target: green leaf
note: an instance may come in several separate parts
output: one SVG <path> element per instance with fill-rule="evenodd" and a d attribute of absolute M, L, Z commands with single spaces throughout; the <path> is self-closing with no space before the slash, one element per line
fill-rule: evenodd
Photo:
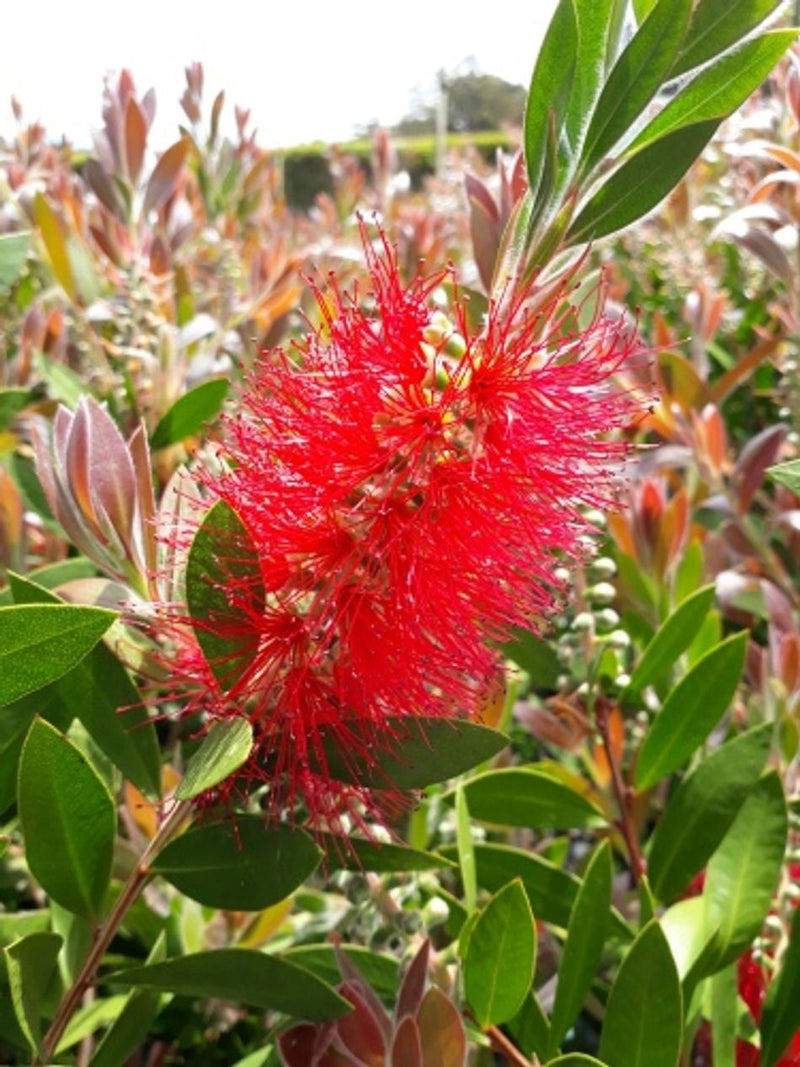
<path fill-rule="evenodd" d="M 502 654 L 530 675 L 532 687 L 537 691 L 555 689 L 559 675 L 564 672 L 553 647 L 549 642 L 526 631 L 518 630 L 513 640 L 502 646 Z"/>
<path fill-rule="evenodd" d="M 702 70 L 638 135 L 627 150 L 629 154 L 671 132 L 688 125 L 715 119 L 720 121 L 736 110 L 762 83 L 797 35 L 797 30 L 770 31 L 747 42 L 735 51 L 724 56 Z"/>
<path fill-rule="evenodd" d="M 219 823 L 205 823 L 191 828 L 165 846 L 152 864 L 152 870 L 165 878 L 185 895 L 209 907 L 231 910 L 257 911 L 282 900 L 306 880 L 317 866 L 322 853 L 307 834 L 287 826 L 266 827 L 263 818 L 255 815 L 237 815 Z"/>
<path fill-rule="evenodd" d="M 126 670 L 106 645 L 99 641 L 88 655 L 75 667 L 55 683 L 55 697 L 69 714 L 79 719 L 99 748 L 119 769 L 123 775 L 148 796 L 159 797 L 161 792 L 161 760 L 157 735 L 139 694 Z M 31 580 L 9 572 L 9 580 L 15 603 L 60 603 L 57 596 L 44 587 Z"/>
<path fill-rule="evenodd" d="M 0 289 L 10 289 L 18 280 L 22 274 L 30 246 L 31 231 L 20 231 L 20 232 L 0 234 Z"/>
<path fill-rule="evenodd" d="M 51 923 L 50 910 L 45 908 L 18 912 L 6 913 L 0 912 L 0 946 L 5 946 L 32 933 L 44 932 L 50 930 Z"/>
<path fill-rule="evenodd" d="M 784 486 L 796 495 L 800 495 L 800 459 L 789 461 L 768 467 L 766 472 L 771 476 L 773 480 Z"/>
<path fill-rule="evenodd" d="M 391 843 L 387 843 L 349 836 L 344 843 L 335 835 L 315 834 L 315 839 L 325 851 L 325 866 L 332 870 L 344 870 L 382 872 L 423 871 L 457 866 L 454 862 L 438 854 Z"/>
<path fill-rule="evenodd" d="M 661 917 L 661 925 L 670 946 L 681 980 L 686 980 L 711 939 L 706 922 L 705 903 L 701 897 L 697 896 L 680 900 L 665 911 Z M 691 986 L 693 981 L 688 981 L 687 985 Z"/>
<path fill-rule="evenodd" d="M 346 782 L 363 784 L 375 789 L 404 790 L 419 789 L 457 776 L 497 754 L 509 743 L 504 734 L 474 722 L 410 716 L 406 718 L 396 718 L 382 727 L 386 737 L 391 739 L 391 750 L 377 747 L 368 766 L 355 756 L 342 751 L 337 732 L 333 737 L 323 726 L 320 731 L 326 756 L 327 771 L 332 778 Z"/>
<path fill-rule="evenodd" d="M 600 963 L 609 922 L 613 873 L 610 843 L 606 840 L 598 847 L 589 864 L 572 908 L 567 934 L 559 967 L 559 977 L 551 1019 L 549 1055 L 554 1055 L 580 1011 Z"/>
<path fill-rule="evenodd" d="M 640 791 L 649 788 L 680 767 L 706 738 L 730 704 L 736 692 L 744 663 L 748 633 L 743 631 L 725 640 L 700 659 L 669 694 L 646 735 L 639 752 L 635 773 L 635 785 Z"/>
<path fill-rule="evenodd" d="M 677 55 L 687 27 L 693 0 L 659 0 L 618 58 L 605 83 L 588 129 L 581 164 L 584 173 L 593 169 L 630 130 L 663 83 Z"/>
<path fill-rule="evenodd" d="M 566 238 L 570 244 L 583 243 L 618 231 L 645 215 L 661 201 L 673 189 L 705 147 L 718 126 L 714 119 L 706 122 L 681 128 L 646 146 L 612 172 L 582 209 L 568 230 Z"/>
<path fill-rule="evenodd" d="M 394 957 L 355 945 L 340 945 L 339 947 L 357 968 L 364 978 L 381 998 L 395 1003 L 400 979 L 398 960 Z M 324 944 L 294 946 L 282 953 L 282 959 L 296 964 L 330 985 L 336 985 L 341 982 L 342 978 L 333 946 Z"/>
<path fill-rule="evenodd" d="M 258 556 L 244 525 L 234 511 L 223 501 L 219 501 L 208 511 L 195 536 L 189 554 L 186 569 L 186 586 L 188 606 L 198 642 L 217 681 L 225 690 L 237 681 L 241 671 L 251 659 L 258 647 L 259 635 L 242 626 L 243 612 L 242 604 L 232 605 L 228 598 L 227 589 L 241 601 L 244 585 L 248 590 L 252 608 L 257 611 L 263 605 L 264 593 Z"/>
<path fill-rule="evenodd" d="M 723 52 L 745 37 L 781 5 L 782 0 L 699 0 L 694 9 L 684 43 L 671 73 L 673 77 L 697 67 Z"/>
<path fill-rule="evenodd" d="M 515 767 L 486 772 L 471 779 L 462 785 L 472 818 L 505 826 L 559 829 L 598 827 L 608 824 L 605 815 L 588 800 L 561 781 L 532 767 Z"/>
<path fill-rule="evenodd" d="M 535 1055 L 543 1059 L 546 1058 L 550 1040 L 550 1025 L 534 990 L 531 989 L 517 1014 L 505 1024 L 505 1028 L 512 1037 L 517 1047 L 530 1059 Z"/>
<path fill-rule="evenodd" d="M 737 985 L 737 968 L 734 963 L 710 977 L 710 991 L 711 1011 L 710 1015 L 713 1058 L 714 1067 L 736 1067 L 736 1041 L 738 1014 Z"/>
<path fill-rule="evenodd" d="M 713 973 L 736 960 L 758 934 L 769 909 L 781 874 L 788 829 L 787 811 L 783 787 L 777 772 L 765 774 L 751 790 L 722 842 L 708 863 L 703 893 L 706 910 L 706 928 L 715 933 L 709 946 L 704 950 L 694 973 L 700 975 Z"/>
<path fill-rule="evenodd" d="M 478 1023 L 484 1028 L 506 1022 L 518 1012 L 530 990 L 533 978 L 536 949 L 536 931 L 528 899 L 520 880 L 515 880 L 495 894 L 478 916 L 470 934 L 463 966 L 465 997 Z"/>
<path fill-rule="evenodd" d="M 640 693 L 646 686 L 665 677 L 680 656 L 690 645 L 701 626 L 714 599 L 715 587 L 711 584 L 698 590 L 683 600 L 661 625 L 645 649 L 633 673 L 627 690 L 628 694 Z"/>
<path fill-rule="evenodd" d="M 213 378 L 205 381 L 191 389 L 178 399 L 160 420 L 154 431 L 149 444 L 153 450 L 161 449 L 182 441 L 201 432 L 219 413 L 229 390 L 229 382 L 222 378 Z"/>
<path fill-rule="evenodd" d="M 572 1052 L 548 1061 L 547 1067 L 606 1067 L 605 1063 L 588 1054 Z"/>
<path fill-rule="evenodd" d="M 188 800 L 212 788 L 230 776 L 245 763 L 253 746 L 253 731 L 250 722 L 243 718 L 217 720 L 212 724 L 198 749 L 188 762 L 184 776 L 175 793 L 177 800 Z"/>
<path fill-rule="evenodd" d="M 475 911 L 477 903 L 477 883 L 475 871 L 475 857 L 469 809 L 462 782 L 456 789 L 456 840 L 464 901 L 467 911 L 470 915 Z"/>
<path fill-rule="evenodd" d="M 670 947 L 658 922 L 652 921 L 644 927 L 625 957 L 612 986 L 606 1009 L 599 1050 L 600 1059 L 616 1067 L 676 1067 L 680 1055 L 682 1032 L 682 1003 L 680 982 Z"/>
<path fill-rule="evenodd" d="M 330 987 L 308 971 L 290 962 L 258 951 L 243 949 L 220 949 L 192 954 L 158 963 L 129 969 L 108 976 L 107 982 L 170 992 L 179 995 L 202 998 L 212 997 L 240 1002 L 260 1008 L 277 1011 L 311 1021 L 329 1020 L 347 1014 L 351 1005 Z"/>
<path fill-rule="evenodd" d="M 107 1027 L 115 1022 L 124 1008 L 128 998 L 124 993 L 98 999 L 85 1004 L 74 1013 L 57 1047 L 56 1054 L 60 1054 L 82 1041 L 99 1029 Z"/>
<path fill-rule="evenodd" d="M 602 88 L 609 45 L 615 26 L 613 11 L 616 0 L 577 0 L 574 6 L 574 13 L 577 23 L 577 48 L 573 81 L 566 111 L 565 133 L 572 146 L 573 154 L 578 153 L 584 132 Z"/>
<path fill-rule="evenodd" d="M 0 705 L 10 704 L 26 694 L 42 688 L 65 674 L 85 657 L 97 643 L 116 617 L 116 613 L 102 609 L 62 604 L 36 604 L 0 608 Z"/>
<path fill-rule="evenodd" d="M 15 416 L 27 406 L 31 399 L 31 393 L 30 389 L 6 387 L 8 388 L 0 388 L 0 430 L 4 430 L 9 427 Z M 2 252 L 2 244 L 0 244 L 0 256 Z M 3 235 L 0 235 L 0 243 L 3 239 Z M 0 270 L 3 265 L 0 258 Z"/>
<path fill-rule="evenodd" d="M 98 775 L 74 744 L 52 726 L 37 718 L 31 726 L 20 758 L 18 803 L 30 870 L 46 892 L 61 905 L 76 914 L 93 919 L 98 915 L 110 877 L 116 826 L 116 815 L 112 797 Z"/>
<path fill-rule="evenodd" d="M 782 956 L 779 970 L 768 988 L 762 1011 L 761 1026 L 761 1067 L 775 1067 L 784 1053 L 798 1026 L 798 1005 L 800 1001 L 800 910 L 795 910 L 789 942 Z"/>
<path fill-rule="evenodd" d="M 6 947 L 4 951 L 12 1003 L 19 1026 L 32 1049 L 37 1053 L 40 1047 L 41 1031 L 42 1000 L 55 971 L 58 953 L 61 945 L 61 937 L 52 933 L 41 932 L 30 934 L 26 937 Z"/>
<path fill-rule="evenodd" d="M 162 1004 L 163 994 L 147 990 L 136 990 L 126 996 L 124 1005 L 118 1016 L 97 1047 L 91 1060 L 91 1067 L 118 1067 L 141 1047 L 152 1026 Z M 165 956 L 166 936 L 161 932 L 147 957 L 148 964 L 161 962 Z"/>
<path fill-rule="evenodd" d="M 769 752 L 773 729 L 772 723 L 764 723 L 726 743 L 706 757 L 683 781 L 671 797 L 653 833 L 648 861 L 648 869 L 651 886 L 660 900 L 672 900 L 684 891 L 693 877 L 702 869 L 725 835 L 745 799 L 761 774 Z"/>

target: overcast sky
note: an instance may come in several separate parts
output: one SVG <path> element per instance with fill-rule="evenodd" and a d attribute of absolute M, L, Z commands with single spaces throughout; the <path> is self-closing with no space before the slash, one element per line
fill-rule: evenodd
<path fill-rule="evenodd" d="M 41 120 L 53 140 L 65 133 L 78 147 L 90 145 L 90 130 L 99 123 L 104 72 L 130 68 L 140 94 L 153 85 L 159 100 L 153 142 L 157 147 L 168 145 L 184 116 L 177 102 L 184 88 L 184 66 L 197 59 L 204 64 L 207 107 L 219 89 L 226 90 L 226 111 L 232 116 L 233 103 L 249 107 L 263 146 L 272 147 L 314 140 L 344 139 L 372 120 L 391 125 L 412 108 L 415 89 L 431 91 L 438 69 L 454 72 L 471 55 L 481 71 L 527 85 L 536 53 L 556 0 L 399 0 L 390 4 L 379 0 L 139 0 L 38 0 L 33 5 L 7 0 L 2 5 L 3 56 L 0 65 L 0 134 L 9 135 L 14 128 L 9 102 L 13 93 L 22 105 L 26 121 Z"/>

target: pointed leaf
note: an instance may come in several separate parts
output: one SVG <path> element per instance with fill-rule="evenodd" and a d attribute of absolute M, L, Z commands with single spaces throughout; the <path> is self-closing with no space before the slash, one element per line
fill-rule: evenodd
<path fill-rule="evenodd" d="M 397 994 L 399 981 L 399 966 L 397 958 L 355 945 L 342 945 L 338 947 L 340 953 L 344 953 L 369 985 L 382 999 L 394 1001 Z M 282 958 L 297 965 L 330 985 L 338 985 L 344 977 L 333 946 L 328 944 L 314 944 L 294 947 L 281 954 Z"/>
<path fill-rule="evenodd" d="M 485 772 L 472 778 L 462 786 L 472 817 L 498 825 L 558 829 L 597 827 L 607 824 L 607 817 L 588 800 L 561 781 L 532 767 L 517 767 Z"/>
<path fill-rule="evenodd" d="M 800 1001 L 800 910 L 795 910 L 788 947 L 783 954 L 779 971 L 768 988 L 763 1007 L 761 1023 L 761 1067 L 774 1067 L 783 1055 L 798 1026 L 798 1005 Z"/>
<path fill-rule="evenodd" d="M 579 148 L 584 130 L 602 88 L 604 78 L 606 59 L 615 27 L 614 10 L 616 0 L 584 0 L 574 4 L 574 12 L 577 23 L 577 51 L 575 65 L 574 80 L 569 98 L 565 126 L 567 135 L 573 146 L 573 151 Z"/>
<path fill-rule="evenodd" d="M 10 289 L 18 280 L 22 274 L 30 246 L 31 232 L 26 230 L 17 232 L 0 234 L 0 289 Z"/>
<path fill-rule="evenodd" d="M 26 937 L 6 947 L 4 952 L 12 1003 L 19 1026 L 33 1050 L 38 1053 L 40 1047 L 42 1002 L 47 987 L 55 971 L 58 953 L 62 942 L 57 934 L 40 932 L 30 934 Z"/>
<path fill-rule="evenodd" d="M 410 1016 L 406 1016 L 399 1025 L 395 1032 L 391 1050 L 391 1067 L 424 1067 L 423 1056 L 420 1033 L 416 1021 Z"/>
<path fill-rule="evenodd" d="M 648 685 L 663 678 L 674 665 L 679 657 L 690 645 L 698 632 L 714 600 L 715 586 L 712 584 L 699 589 L 682 601 L 661 625 L 646 647 L 632 674 L 627 693 L 639 693 Z"/>
<path fill-rule="evenodd" d="M 210 789 L 226 779 L 245 763 L 253 746 L 253 731 L 250 722 L 243 718 L 217 720 L 210 727 L 200 746 L 188 762 L 185 774 L 175 793 L 177 800 L 189 800 Z"/>
<path fill-rule="evenodd" d="M 301 967 L 265 953 L 243 949 L 220 949 L 188 955 L 145 966 L 130 968 L 107 977 L 107 982 L 159 990 L 185 996 L 231 1000 L 313 1021 L 337 1018 L 347 1013 L 351 1006 L 329 986 Z"/>
<path fill-rule="evenodd" d="M 773 731 L 772 723 L 764 723 L 731 740 L 705 758 L 683 781 L 671 797 L 652 837 L 648 861 L 649 879 L 654 892 L 661 900 L 672 900 L 685 890 L 692 878 L 702 869 L 727 832 L 741 806 L 761 774 L 769 752 Z"/>
<path fill-rule="evenodd" d="M 125 112 L 125 151 L 128 176 L 133 186 L 137 184 L 144 158 L 147 135 L 147 123 L 144 113 L 135 98 L 131 96 L 128 100 Z"/>
<path fill-rule="evenodd" d="M 616 1067 L 676 1067 L 680 1055 L 682 1032 L 682 1003 L 680 982 L 670 948 L 658 921 L 652 921 L 639 934 L 624 959 L 612 987 L 606 1009 L 599 1050 L 600 1059 Z"/>
<path fill-rule="evenodd" d="M 231 910 L 257 911 L 282 900 L 305 881 L 317 866 L 322 853 L 307 834 L 287 826 L 266 827 L 263 818 L 253 815 L 237 815 L 218 824 L 205 823 L 191 828 L 168 844 L 158 855 L 152 865 L 152 870 L 164 877 L 184 894 L 209 907 Z"/>
<path fill-rule="evenodd" d="M 474 846 L 470 821 L 470 814 L 462 784 L 459 784 L 456 790 L 455 798 L 456 814 L 456 840 L 464 903 L 470 917 L 475 910 L 477 902 L 477 884 L 475 868 Z"/>
<path fill-rule="evenodd" d="M 543 1061 L 547 1059 L 548 1050 L 550 1046 L 550 1025 L 535 992 L 532 988 L 518 1013 L 505 1026 L 519 1049 L 531 1059 L 535 1054 Z"/>
<path fill-rule="evenodd" d="M 528 899 L 520 880 L 515 880 L 497 893 L 479 914 L 470 934 L 463 966 L 465 997 L 482 1028 L 506 1022 L 518 1012 L 530 990 L 533 978 L 536 950 L 536 932 Z"/>
<path fill-rule="evenodd" d="M 736 692 L 744 663 L 748 633 L 743 631 L 725 640 L 700 659 L 670 693 L 647 733 L 640 749 L 635 774 L 635 786 L 640 790 L 649 788 L 680 767 L 706 738 L 730 704 Z"/>
<path fill-rule="evenodd" d="M 607 840 L 600 845 L 589 863 L 573 906 L 559 969 L 559 977 L 551 1019 L 550 1054 L 554 1055 L 582 1007 L 600 963 L 609 923 L 613 872 L 610 846 Z"/>
<path fill-rule="evenodd" d="M 335 835 L 315 834 L 315 839 L 325 851 L 325 865 L 332 870 L 344 870 L 382 872 L 423 871 L 457 866 L 454 862 L 436 853 L 415 849 L 400 845 L 350 836 L 344 843 Z"/>
<path fill-rule="evenodd" d="M 76 746 L 50 724 L 36 718 L 30 730 L 20 758 L 18 803 L 30 870 L 47 893 L 64 907 L 78 915 L 93 919 L 98 916 L 110 877 L 116 826 L 116 815 L 112 797 L 97 773 Z"/>
<path fill-rule="evenodd" d="M 160 420 L 153 433 L 150 443 L 152 449 L 157 450 L 182 441 L 201 432 L 219 414 L 229 389 L 229 382 L 221 377 L 204 381 L 188 391 L 178 399 Z"/>
<path fill-rule="evenodd" d="M 146 187 L 143 206 L 143 213 L 146 217 L 151 211 L 160 209 L 175 191 L 190 147 L 190 142 L 188 138 L 184 138 L 174 144 L 161 155 L 151 175 Z"/>
<path fill-rule="evenodd" d="M 76 294 L 75 283 L 62 224 L 43 194 L 39 191 L 34 199 L 33 214 L 40 231 L 51 267 L 56 280 L 65 291 L 70 300 L 74 300 Z"/>
<path fill-rule="evenodd" d="M 42 688 L 65 674 L 85 657 L 97 643 L 116 617 L 116 613 L 98 608 L 57 604 L 0 607 L 0 706 L 14 702 L 24 695 Z"/>
<path fill-rule="evenodd" d="M 769 467 L 767 471 L 775 481 L 789 489 L 793 494 L 800 495 L 800 460 L 792 460 Z"/>
<path fill-rule="evenodd" d="M 726 50 L 745 37 L 779 7 L 783 0 L 699 0 L 694 9 L 687 34 L 677 60 L 671 72 L 673 77 L 699 66 Z"/>
<path fill-rule="evenodd" d="M 423 1052 L 423 1067 L 459 1067 L 465 1062 L 467 1051 L 466 1036 L 458 1009 L 442 990 L 432 985 L 425 994 L 416 1019 L 419 1030 Z"/>

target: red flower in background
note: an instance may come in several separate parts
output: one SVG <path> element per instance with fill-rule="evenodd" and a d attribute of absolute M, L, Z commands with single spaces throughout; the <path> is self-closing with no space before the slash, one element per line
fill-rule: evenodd
<path fill-rule="evenodd" d="M 265 354 L 251 375 L 237 413 L 226 420 L 219 450 L 226 469 L 198 475 L 203 485 L 239 515 L 257 552 L 262 590 L 250 596 L 233 575 L 227 593 L 239 606 L 237 626 L 252 633 L 252 658 L 236 671 L 224 698 L 198 659 L 187 674 L 203 687 L 202 704 L 212 717 L 248 715 L 258 739 L 246 774 L 269 781 L 275 809 L 302 799 L 314 819 L 336 825 L 338 813 L 374 801 L 364 790 L 346 793 L 329 779 L 319 737 L 325 730 L 343 755 L 368 759 L 376 747 L 390 750 L 395 736 L 391 724 L 410 716 L 472 716 L 501 666 L 495 646 L 516 626 L 538 628 L 556 603 L 554 564 L 582 556 L 589 528 L 582 510 L 610 505 L 624 443 L 606 438 L 637 416 L 641 403 L 614 381 L 635 347 L 631 333 L 596 311 L 580 329 L 566 284 L 536 308 L 530 291 L 508 290 L 501 306 L 491 305 L 483 330 L 470 338 L 463 305 L 457 304 L 452 321 L 433 308 L 432 293 L 449 277 L 446 271 L 401 285 L 395 254 L 384 239 L 376 251 L 364 238 L 372 287 L 369 293 L 316 292 L 323 322 L 293 349 Z"/>

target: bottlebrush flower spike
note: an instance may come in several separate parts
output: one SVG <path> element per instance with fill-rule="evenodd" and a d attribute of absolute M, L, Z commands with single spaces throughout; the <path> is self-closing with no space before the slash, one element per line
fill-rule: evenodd
<path fill-rule="evenodd" d="M 204 664 L 202 653 L 182 654 L 186 680 L 197 684 L 197 704 L 214 718 L 247 714 L 257 739 L 246 773 L 269 784 L 275 807 L 303 801 L 318 824 L 375 799 L 364 790 L 348 793 L 327 775 L 321 735 L 333 736 L 341 754 L 368 761 L 396 741 L 389 724 L 410 716 L 473 717 L 502 666 L 496 647 L 517 626 L 540 629 L 557 602 L 554 567 L 585 555 L 588 528 L 583 509 L 610 506 L 625 445 L 607 434 L 626 426 L 640 413 L 642 402 L 616 382 L 637 344 L 628 330 L 596 311 L 587 326 L 580 326 L 567 283 L 532 310 L 530 288 L 509 289 L 489 311 L 483 330 L 471 337 L 460 302 L 450 319 L 432 307 L 431 296 L 448 271 L 401 284 L 395 252 L 385 240 L 371 246 L 364 235 L 371 293 L 317 292 L 322 323 L 292 349 L 265 353 L 250 377 L 238 412 L 225 420 L 219 452 L 227 467 L 197 475 L 204 489 L 233 509 L 246 530 L 260 565 L 249 594 L 239 566 L 215 583 L 230 605 L 230 615 L 213 623 L 239 645 L 249 632 L 249 660 L 226 677 L 223 664 Z M 243 546 L 223 545 L 219 555 L 235 564 Z"/>

